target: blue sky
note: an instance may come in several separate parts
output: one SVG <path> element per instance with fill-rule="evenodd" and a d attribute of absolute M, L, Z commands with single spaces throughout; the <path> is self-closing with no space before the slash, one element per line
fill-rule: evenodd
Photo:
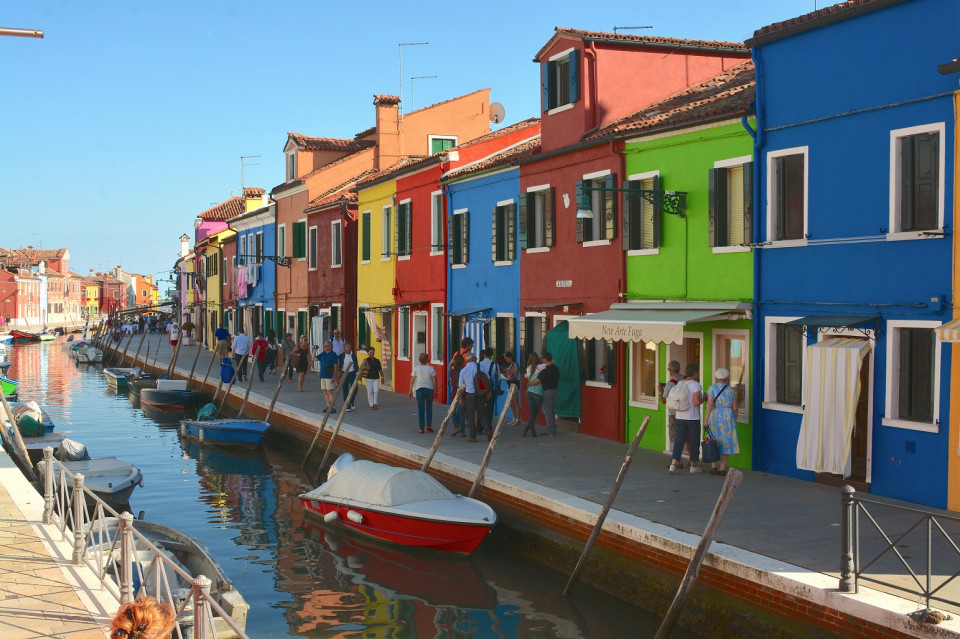
<path fill-rule="evenodd" d="M 33 0 L 0 4 L 0 26 L 45 30 L 45 39 L 0 38 L 0 247 L 69 248 L 72 270 L 83 274 L 121 264 L 127 270 L 166 277 L 178 255 L 180 234 L 192 234 L 195 215 L 239 192 L 241 156 L 261 156 L 247 160 L 243 183 L 269 189 L 283 181 L 283 148 L 288 130 L 316 136 L 349 137 L 373 125 L 373 93 L 399 93 L 398 42 L 430 42 L 403 48 L 403 98 L 405 111 L 487 87 L 506 110 L 506 125 L 539 114 L 538 71 L 531 58 L 551 36 L 555 25 L 612 32 L 614 26 L 654 26 L 634 33 L 685 38 L 742 41 L 762 26 L 815 10 L 815 0 L 633 0 L 469 3 L 463 2 L 193 1 Z M 818 0 L 821 9 L 835 0 Z M 411 76 L 439 76 L 412 81 Z"/>

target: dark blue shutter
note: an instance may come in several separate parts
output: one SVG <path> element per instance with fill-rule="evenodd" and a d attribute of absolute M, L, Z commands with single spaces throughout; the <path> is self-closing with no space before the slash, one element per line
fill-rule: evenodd
<path fill-rule="evenodd" d="M 466 265 L 469 261 L 469 211 L 462 213 L 461 231 L 462 233 L 462 263 Z"/>
<path fill-rule="evenodd" d="M 505 212 L 506 222 L 505 237 L 506 251 L 507 255 L 506 259 L 511 261 L 516 259 L 517 252 L 516 247 L 517 243 L 516 238 L 516 219 L 517 213 L 515 204 L 511 204 L 506 207 Z"/>
<path fill-rule="evenodd" d="M 569 99 L 570 103 L 577 101 L 579 97 L 579 75 L 578 51 L 573 49 L 568 56 L 569 72 L 568 78 L 569 84 Z"/>
<path fill-rule="evenodd" d="M 548 61 L 544 61 L 541 65 L 541 80 L 542 102 L 542 111 L 547 111 L 551 108 L 550 103 L 550 98 L 551 94 L 550 87 L 550 73 L 549 73 L 551 65 Z"/>
<path fill-rule="evenodd" d="M 528 249 L 527 229 L 528 223 L 528 198 L 527 194 L 521 193 L 518 197 L 519 207 L 518 218 L 518 241 L 520 249 Z"/>
<path fill-rule="evenodd" d="M 448 262 L 451 266 L 456 263 L 455 258 L 457 251 L 457 247 L 456 243 L 458 238 L 456 238 L 454 224 L 455 216 L 452 214 L 447 217 L 447 233 L 448 255 Z"/>
<path fill-rule="evenodd" d="M 492 213 L 491 247 L 492 251 L 492 261 L 498 261 L 498 221 L 499 223 L 498 215 L 499 207 L 495 206 L 494 205 Z"/>

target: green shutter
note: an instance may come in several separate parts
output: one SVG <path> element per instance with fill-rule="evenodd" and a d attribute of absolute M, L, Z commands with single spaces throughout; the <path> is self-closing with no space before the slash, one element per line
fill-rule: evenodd
<path fill-rule="evenodd" d="M 626 181 L 624 186 L 626 190 L 623 194 L 623 208 L 622 231 L 622 250 L 633 250 L 633 241 L 631 233 L 632 223 L 631 219 L 634 214 L 634 201 L 637 197 L 629 191 L 635 187 L 636 181 Z"/>
<path fill-rule="evenodd" d="M 652 248 L 659 248 L 661 245 L 661 225 L 663 214 L 661 206 L 652 206 L 653 225 L 652 223 L 653 229 Z M 652 179 L 652 191 L 659 192 L 661 188 L 659 175 L 655 175 Z"/>
<path fill-rule="evenodd" d="M 569 100 L 571 103 L 577 101 L 579 97 L 579 76 L 578 51 L 574 50 L 569 53 L 568 61 Z"/>
<path fill-rule="evenodd" d="M 507 256 L 508 260 L 512 261 L 516 259 L 517 252 L 516 245 L 516 204 L 511 204 L 506 207 L 505 215 L 506 219 L 506 235 L 505 240 Z"/>
<path fill-rule="evenodd" d="M 466 265 L 469 261 L 469 211 L 467 211 L 462 214 L 461 228 L 462 240 L 461 238 L 462 246 L 462 263 Z"/>
<path fill-rule="evenodd" d="M 412 255 L 412 203 L 407 203 L 405 206 L 405 237 L 405 255 Z"/>
<path fill-rule="evenodd" d="M 753 232 L 753 176 L 754 166 L 753 162 L 748 162 L 743 165 L 743 214 L 744 242 L 751 245 L 754 241 Z"/>
<path fill-rule="evenodd" d="M 391 207 L 391 219 L 395 220 L 394 226 L 393 243 L 393 255 L 399 255 L 402 247 L 400 234 L 402 225 L 401 220 L 402 215 L 399 215 L 398 207 Z"/>
<path fill-rule="evenodd" d="M 584 239 L 584 229 L 585 219 L 577 217 L 575 221 L 576 225 L 576 243 L 583 243 Z M 576 183 L 576 200 L 575 200 L 577 209 L 579 209 L 584 193 L 584 181 L 579 179 Z M 595 216 L 600 212 L 594 212 Z"/>
<path fill-rule="evenodd" d="M 456 263 L 455 259 L 455 255 L 457 251 L 456 236 L 454 231 L 455 215 L 452 214 L 447 217 L 447 228 L 448 262 L 451 266 Z"/>
<path fill-rule="evenodd" d="M 552 93 L 550 90 L 550 71 L 551 65 L 547 60 L 541 64 L 541 76 L 542 110 L 543 112 L 548 111 L 551 107 L 550 101 Z"/>
<path fill-rule="evenodd" d="M 491 245 L 492 251 L 492 261 L 494 262 L 498 261 L 498 219 L 499 207 L 495 206 L 494 205 L 492 213 Z"/>
<path fill-rule="evenodd" d="M 297 222 L 293 224 L 293 258 L 302 258 L 306 257 L 306 222 Z"/>
<path fill-rule="evenodd" d="M 717 200 L 718 188 L 717 188 L 720 177 L 719 173 L 720 169 L 715 168 L 708 170 L 708 185 L 709 201 L 708 224 L 708 245 L 712 247 L 717 246 L 717 222 L 719 205 Z"/>
<path fill-rule="evenodd" d="M 555 191 L 555 187 L 551 187 L 544 192 L 545 197 L 544 214 L 544 246 L 554 246 L 555 242 L 555 212 L 554 214 Z"/>
<path fill-rule="evenodd" d="M 518 197 L 519 206 L 518 209 L 518 241 L 520 249 L 528 249 L 528 194 L 521 193 Z"/>
<path fill-rule="evenodd" d="M 371 216 L 369 210 L 362 213 L 362 261 L 369 261 L 370 259 L 371 231 L 370 224 L 370 218 Z"/>
<path fill-rule="evenodd" d="M 602 229 L 603 233 L 603 239 L 615 239 L 617 226 L 616 221 L 617 214 L 616 207 L 616 175 L 611 173 L 605 177 L 604 208 L 604 216 Z"/>

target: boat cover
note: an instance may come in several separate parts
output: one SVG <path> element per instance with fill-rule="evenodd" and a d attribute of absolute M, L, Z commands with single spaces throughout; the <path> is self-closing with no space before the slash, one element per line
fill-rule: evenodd
<path fill-rule="evenodd" d="M 198 412 L 197 421 L 205 421 L 212 420 L 216 418 L 217 410 L 217 406 L 212 403 L 208 403 L 201 408 Z"/>
<path fill-rule="evenodd" d="M 330 501 L 340 499 L 350 499 L 351 501 L 389 507 L 429 500 L 455 499 L 454 495 L 435 479 L 426 473 L 417 470 L 405 469 L 364 460 L 354 462 L 346 466 L 325 483 L 311 491 L 302 495 L 304 499 Z"/>
<path fill-rule="evenodd" d="M 65 437 L 59 444 L 54 454 L 55 458 L 60 461 L 82 461 L 90 459 L 86 446 L 74 440 Z"/>

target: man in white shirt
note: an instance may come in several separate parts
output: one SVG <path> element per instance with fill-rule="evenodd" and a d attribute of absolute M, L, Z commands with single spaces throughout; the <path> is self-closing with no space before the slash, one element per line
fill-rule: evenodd
<path fill-rule="evenodd" d="M 247 364 L 244 357 L 249 351 L 251 343 L 250 338 L 245 335 L 245 331 L 241 328 L 233 339 L 232 346 L 234 354 L 234 359 L 237 366 L 237 382 L 243 382 L 247 375 Z"/>
<path fill-rule="evenodd" d="M 333 336 L 330 341 L 332 348 L 333 352 L 339 357 L 343 355 L 344 351 L 344 347 L 345 341 L 342 337 L 341 329 L 334 329 Z"/>
<path fill-rule="evenodd" d="M 467 442 L 476 442 L 477 410 L 477 393 L 475 383 L 475 378 L 478 370 L 475 354 L 468 352 L 464 356 L 465 364 L 459 375 L 458 386 L 464 386 L 465 388 L 460 401 L 464 409 L 467 428 Z"/>
<path fill-rule="evenodd" d="M 699 364 L 691 363 L 686 366 L 684 379 L 677 386 L 686 392 L 689 400 L 689 407 L 685 410 L 676 410 L 676 435 L 673 446 L 672 461 L 669 471 L 672 475 L 682 468 L 681 460 L 684 444 L 689 444 L 690 464 L 690 473 L 699 473 L 703 470 L 699 467 L 700 415 L 700 407 L 703 402 L 702 387 L 699 381 Z"/>

